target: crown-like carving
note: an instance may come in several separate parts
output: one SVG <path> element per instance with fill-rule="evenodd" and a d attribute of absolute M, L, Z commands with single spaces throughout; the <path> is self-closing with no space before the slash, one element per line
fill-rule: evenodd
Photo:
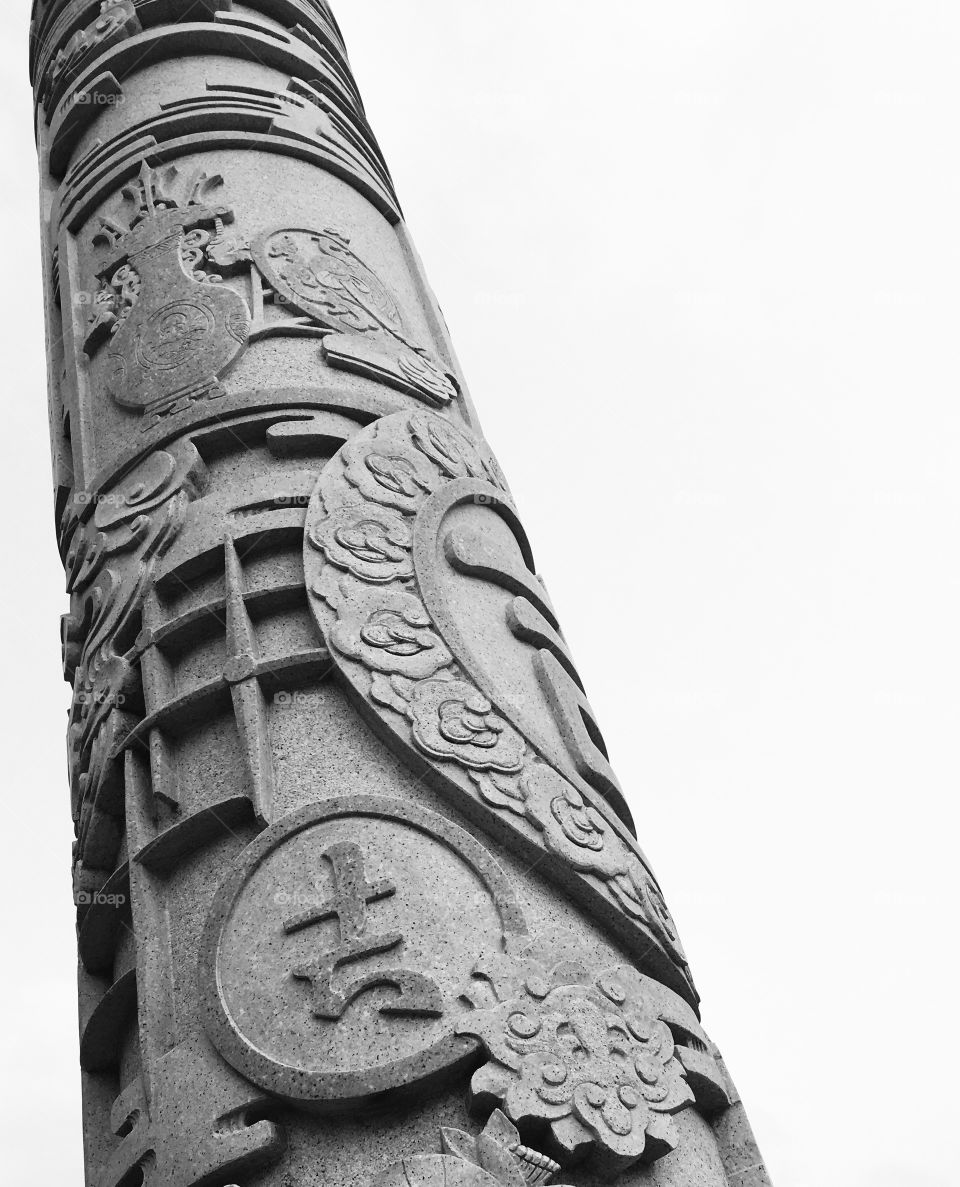
<path fill-rule="evenodd" d="M 223 176 L 200 170 L 186 178 L 175 165 L 154 169 L 144 160 L 136 177 L 123 186 L 117 207 L 112 215 L 101 215 L 92 239 L 93 247 L 121 250 L 123 254 L 131 254 L 154 241 L 158 241 L 177 230 L 208 221 L 232 222 L 233 212 L 228 206 L 211 204 L 211 197 L 223 184 Z"/>

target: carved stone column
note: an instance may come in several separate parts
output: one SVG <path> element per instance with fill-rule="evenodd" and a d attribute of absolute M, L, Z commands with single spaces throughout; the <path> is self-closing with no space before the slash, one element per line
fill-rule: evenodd
<path fill-rule="evenodd" d="M 519 1186 L 551 1182 L 759 1187 L 768 1180 L 719 1053 L 699 1023 L 697 995 L 675 927 L 645 855 L 502 473 L 485 442 L 354 82 L 336 20 L 322 0 L 35 0 L 30 62 L 37 100 L 56 515 L 71 602 L 63 623 L 64 672 L 75 692 L 67 739 L 74 815 L 85 1149 L 89 1187 Z"/>

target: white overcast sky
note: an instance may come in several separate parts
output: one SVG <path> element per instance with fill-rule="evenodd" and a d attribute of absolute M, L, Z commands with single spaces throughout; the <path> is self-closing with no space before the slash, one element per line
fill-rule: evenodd
<path fill-rule="evenodd" d="M 777 1187 L 952 1187 L 957 1182 L 956 903 L 960 680 L 960 238 L 960 5 L 954 0 L 606 0 L 341 0 L 336 6 L 362 92 L 491 441 L 509 477 L 641 831 L 682 931 L 704 1001 L 704 1018 L 737 1080 Z M 26 61 L 27 0 L 5 0 L 0 12 L 3 160 L 3 394 L 5 749 L 0 1124 L 10 1187 L 82 1182 L 69 864 L 71 843 L 63 741 L 66 687 L 60 683 L 58 619 L 66 604 L 54 539 L 49 474 L 34 163 Z"/>

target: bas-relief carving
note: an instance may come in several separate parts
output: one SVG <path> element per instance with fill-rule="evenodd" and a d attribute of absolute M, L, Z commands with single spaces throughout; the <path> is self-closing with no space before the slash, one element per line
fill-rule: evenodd
<path fill-rule="evenodd" d="M 453 380 L 426 348 L 414 342 L 395 297 L 350 247 L 348 238 L 334 229 L 279 228 L 258 235 L 251 249 L 252 260 L 281 303 L 285 303 L 313 323 L 331 332 L 323 338 L 324 354 L 330 365 L 366 375 L 440 407 L 449 403 L 457 394 Z"/>
<path fill-rule="evenodd" d="M 623 941 L 636 963 L 595 968 L 575 935 L 528 929 L 513 890 L 488 850 L 444 817 L 382 795 L 345 795 L 272 820 L 270 735 L 253 620 L 245 600 L 241 542 L 224 539 L 226 666 L 202 690 L 212 696 L 227 681 L 253 789 L 242 827 L 263 832 L 235 858 L 205 923 L 198 982 L 206 1038 L 196 1035 L 151 1058 L 114 1108 L 119 1145 L 94 1181 L 101 1187 L 194 1187 L 245 1180 L 282 1154 L 281 1130 L 260 1118 L 281 1101 L 293 1127 L 309 1113 L 382 1106 L 403 1092 L 409 1107 L 445 1080 L 462 1091 L 472 1068 L 471 1102 L 489 1122 L 479 1135 L 443 1128 L 441 1153 L 413 1154 L 371 1178 L 371 1187 L 544 1185 L 581 1158 L 591 1174 L 614 1175 L 675 1149 L 679 1111 L 722 1112 L 733 1100 L 720 1061 L 687 1002 L 697 1000 L 675 927 L 651 872 L 622 819 L 630 815 L 502 476 L 486 445 L 441 415 L 459 396 L 456 379 L 414 332 L 407 312 L 339 226 L 237 226 L 219 176 L 182 176 L 169 160 L 205 147 L 276 144 L 343 176 L 393 223 L 398 217 L 391 181 L 366 123 L 332 23 L 317 36 L 295 27 L 271 43 L 284 64 L 314 53 L 324 70 L 291 83 L 287 94 L 208 83 L 205 95 L 176 101 L 104 145 L 97 141 L 67 169 L 58 216 L 71 234 L 126 180 L 121 204 L 103 218 L 93 254 L 94 309 L 81 341 L 93 380 L 151 431 L 202 415 L 196 401 L 226 407 L 221 381 L 253 341 L 270 336 L 316 337 L 324 361 L 417 400 L 432 411 L 359 410 L 379 419 L 350 438 L 319 477 L 307 511 L 304 558 L 310 607 L 335 663 L 369 724 L 491 836 L 511 843 L 559 883 L 581 909 Z M 153 717 L 132 667 L 164 667 L 149 627 L 132 640 L 159 561 L 182 532 L 186 506 L 203 492 L 207 472 L 190 440 L 146 448 L 121 479 L 105 488 L 92 515 L 68 526 L 72 612 L 65 622 L 65 663 L 77 682 L 70 737 L 84 861 L 101 853 L 90 834 L 90 801 L 104 796 L 106 760 L 147 740 L 152 778 L 167 762 L 164 715 L 187 707 L 159 700 Z M 178 4 L 104 2 L 101 22 L 67 40 L 44 74 L 55 177 L 63 173 L 95 94 L 120 96 L 118 78 L 88 68 L 105 51 L 124 79 L 137 68 L 122 42 L 160 19 L 185 20 Z M 128 851 L 136 880 L 177 881 L 181 861 L 199 848 L 171 837 L 188 819 Z M 222 12 L 201 31 L 208 47 L 261 44 L 266 23 L 246 14 Z M 115 948 L 110 925 L 91 916 L 84 957 L 104 973 Z M 185 29 L 143 42 L 155 62 L 181 44 Z M 286 25 L 301 0 L 264 0 L 262 10 Z M 178 811 L 175 773 L 148 789 Z M 79 83 L 55 114 L 49 98 Z M 222 818 L 209 835 L 228 835 L 234 818 Z M 108 884 L 128 885 L 127 864 Z M 318 645 L 311 670 L 330 656 Z M 225 5 L 204 0 L 203 17 Z M 135 984 L 130 969 L 115 984 Z"/>
<path fill-rule="evenodd" d="M 331 919 L 336 921 L 338 933 L 329 948 L 321 949 L 308 963 L 292 968 L 292 976 L 309 984 L 311 991 L 311 1009 L 316 1018 L 339 1021 L 350 1004 L 362 995 L 380 987 L 394 990 L 377 1007 L 380 1013 L 440 1018 L 443 1013 L 442 995 L 434 979 L 419 972 L 393 967 L 344 978 L 341 985 L 335 984 L 339 970 L 383 953 L 393 953 L 405 945 L 403 931 L 380 931 L 368 926 L 368 907 L 397 893 L 396 883 L 386 878 L 370 882 L 366 873 L 366 859 L 363 849 L 353 841 L 339 841 L 318 852 L 317 866 L 330 865 L 330 894 L 325 894 L 321 876 L 311 880 L 318 897 L 316 905 L 283 920 L 283 932 L 288 936 Z"/>
<path fill-rule="evenodd" d="M 626 829 L 616 819 L 620 792 L 581 707 L 586 704 L 544 589 L 525 558 L 526 544 L 499 470 L 485 446 L 434 413 L 389 415 L 353 437 L 323 472 L 308 510 L 304 556 L 312 609 L 343 675 L 360 694 L 362 708 L 449 784 L 519 836 L 556 858 L 574 888 L 598 890 L 626 927 L 635 926 L 640 947 L 649 950 L 653 940 L 690 993 L 686 963 L 674 925 L 656 883 Z M 562 697 L 541 694 L 545 663 L 552 660 L 551 676 Z M 463 557 L 471 585 L 465 586 L 456 566 Z M 470 521 L 455 518 L 464 506 L 470 511 Z"/>
<path fill-rule="evenodd" d="M 75 815 L 81 828 L 81 846 L 93 802 L 101 789 L 119 725 L 136 705 L 139 685 L 128 653 L 135 641 L 140 612 L 157 561 L 170 546 L 183 523 L 188 504 L 204 489 L 205 469 L 194 447 L 186 440 L 149 454 L 112 487 L 89 497 L 97 503 L 91 516 L 66 532 L 69 540 L 65 563 L 72 610 L 63 620 L 64 669 L 74 686 L 68 738 Z M 113 813 L 123 815 L 119 803 Z"/>
<path fill-rule="evenodd" d="M 90 126 L 91 143 L 77 153 L 78 135 L 95 115 L 120 105 L 124 91 L 108 71 L 92 78 L 54 122 L 49 135 L 51 173 L 64 179 L 57 208 L 59 221 L 75 232 L 90 210 L 135 173 L 140 156 L 148 149 L 159 165 L 193 151 L 243 147 L 281 153 L 312 162 L 341 177 L 371 201 L 392 224 L 400 219 L 390 176 L 379 149 L 362 117 L 341 90 L 306 72 L 306 79 L 293 76 L 282 90 L 209 81 L 197 92 L 166 101 L 143 101 L 138 119 L 124 121 L 121 132 L 113 131 L 113 120 Z"/>
<path fill-rule="evenodd" d="M 102 344 L 108 343 L 107 360 L 102 376 L 105 389 L 118 404 L 146 413 L 163 415 L 196 398 L 220 394 L 219 380 L 243 349 L 250 330 L 249 314 L 241 296 L 193 268 L 214 235 L 221 239 L 234 214 L 227 206 L 210 204 L 207 197 L 222 181 L 201 172 L 176 190 L 177 171 L 157 172 L 144 165 L 136 184 L 124 188 L 127 218 L 122 222 L 102 218 L 92 246 L 107 249 L 97 272 L 99 283 L 83 350 L 94 357 Z"/>
<path fill-rule="evenodd" d="M 252 813 L 262 824 L 272 819 L 273 773 L 267 708 L 259 681 L 291 680 L 326 673 L 330 658 L 318 639 L 313 647 L 293 647 L 278 659 L 260 654 L 240 557 L 273 537 L 286 543 L 295 589 L 302 592 L 298 539 L 315 472 L 282 465 L 280 458 L 329 452 L 358 426 L 344 417 L 292 408 L 212 424 L 142 456 L 123 480 L 77 495 L 63 524 L 65 562 L 73 596 L 71 613 L 63 620 L 64 674 L 76 686 L 69 738 L 71 776 L 79 834 L 78 858 L 104 872 L 113 869 L 122 817 L 122 750 L 150 748 L 156 796 L 177 813 L 137 859 L 162 870 Z M 178 734 L 192 711 L 200 719 L 226 695 L 232 702 L 245 781 L 217 804 L 196 795 L 181 803 L 167 753 L 166 732 L 170 724 Z M 211 477 L 197 452 L 218 435 L 243 450 L 257 432 L 278 462 L 253 480 L 224 484 Z M 155 582 L 167 580 L 167 594 L 189 591 L 190 582 L 168 576 L 204 557 L 224 558 L 224 583 L 205 606 L 168 621 Z M 173 644 L 173 656 L 202 622 L 221 641 L 227 656 L 198 684 L 192 679 L 181 685 L 164 649 Z M 290 591 L 256 591 L 258 601 L 266 594 L 290 600 Z"/>
<path fill-rule="evenodd" d="M 489 1059 L 472 1078 L 472 1093 L 477 1104 L 501 1106 L 512 1122 L 549 1131 L 549 1148 L 566 1164 L 589 1155 L 609 1173 L 618 1173 L 639 1160 L 652 1161 L 675 1149 L 679 1138 L 671 1117 L 697 1100 L 673 1037 L 705 1049 L 708 1042 L 690 1008 L 658 983 L 630 966 L 588 967 L 572 934 L 556 931 L 494 961 L 479 961 L 474 970 L 477 986 L 469 995 L 477 1011 L 458 1022 L 458 1032 L 480 1037 Z M 709 1084 L 720 1091 L 723 1075 L 708 1056 L 705 1065 Z"/>
<path fill-rule="evenodd" d="M 458 395 L 454 379 L 428 349 L 414 340 L 395 297 L 349 245 L 349 239 L 333 229 L 277 228 L 258 234 L 252 242 L 226 232 L 235 219 L 232 208 L 212 200 L 224 180 L 201 171 L 182 179 L 175 167 L 155 171 L 144 163 L 136 182 L 124 187 L 123 199 L 114 213 L 101 217 L 90 246 L 96 258 L 96 288 L 82 346 L 107 392 L 118 404 L 153 417 L 179 412 L 192 401 L 223 395 L 221 380 L 250 342 L 277 335 L 316 336 L 329 365 L 374 379 L 433 406 L 446 405 Z M 236 277 L 243 292 L 227 283 Z"/>
<path fill-rule="evenodd" d="M 407 1090 L 471 1059 L 476 1043 L 454 1032 L 467 1007 L 461 996 L 479 952 L 495 961 L 527 931 L 509 882 L 488 852 L 465 832 L 433 813 L 402 801 L 358 794 L 310 805 L 279 820 L 245 849 L 217 895 L 206 926 L 201 959 L 200 985 L 206 1029 L 223 1056 L 244 1075 L 282 1098 L 310 1109 L 344 1109 L 385 1091 Z"/>
<path fill-rule="evenodd" d="M 561 930 L 530 937 L 508 881 L 488 851 L 446 819 L 402 801 L 373 796 L 351 796 L 307 806 L 275 823 L 242 852 L 216 896 L 206 924 L 200 966 L 200 990 L 207 1033 L 228 1062 L 262 1089 L 303 1108 L 328 1112 L 354 1108 L 389 1091 L 409 1090 L 470 1063 L 478 1040 L 487 1059 L 471 1080 L 474 1104 L 483 1111 L 495 1109 L 493 1130 L 512 1136 L 504 1156 L 490 1150 L 490 1132 L 478 1139 L 445 1132 L 446 1156 L 417 1156 L 400 1164 L 405 1173 L 430 1177 L 445 1172 L 480 1187 L 486 1173 L 501 1183 L 546 1182 L 560 1166 L 585 1159 L 608 1175 L 662 1156 L 678 1145 L 671 1116 L 695 1103 L 708 1111 L 729 1103 L 723 1074 L 692 1009 L 667 988 L 628 965 L 591 968 L 575 935 Z M 521 1146 L 516 1125 L 544 1135 L 553 1158 Z M 374 1181 L 389 1185 L 399 1168 Z M 468 1166 L 448 1166 L 456 1156 Z"/>
<path fill-rule="evenodd" d="M 90 17 L 98 8 L 97 0 L 65 0 L 47 6 L 35 5 L 30 32 L 30 66 L 38 101 L 48 102 L 50 83 L 47 78 L 60 54 L 88 46 L 96 47 L 99 53 L 108 48 L 100 17 L 123 4 L 136 9 L 136 15 L 145 27 L 215 19 L 217 13 L 230 14 L 233 0 L 100 0 L 101 13 L 91 22 Z M 253 7 L 265 17 L 276 22 L 339 69 L 344 84 L 360 106 L 360 96 L 346 66 L 346 52 L 342 37 L 330 10 L 321 0 L 255 0 Z M 127 35 L 142 31 L 139 25 Z M 256 22 L 248 15 L 247 22 Z"/>
<path fill-rule="evenodd" d="M 370 1187 L 498 1187 L 538 1187 L 551 1183 L 560 1169 L 557 1163 L 520 1142 L 519 1132 L 500 1110 L 494 1110 L 481 1133 L 474 1137 L 461 1130 L 441 1127 L 441 1140 L 444 1153 L 440 1155 L 423 1154 L 404 1159 L 371 1180 Z"/>
<path fill-rule="evenodd" d="M 201 1035 L 194 1035 L 154 1061 L 147 1076 L 133 1081 L 114 1102 L 111 1120 L 114 1131 L 121 1139 L 100 1170 L 89 1178 L 94 1187 L 126 1187 L 134 1181 L 144 1187 L 197 1187 L 244 1178 L 279 1158 L 284 1148 L 284 1134 L 274 1122 L 263 1119 L 263 1111 L 272 1104 L 271 1099 L 227 1066 Z"/>
<path fill-rule="evenodd" d="M 94 58 L 122 40 L 142 31 L 134 0 L 103 0 L 95 20 L 75 33 L 52 59 L 38 85 L 37 99 L 49 108 L 56 98 L 86 67 Z"/>
<path fill-rule="evenodd" d="M 295 32 L 289 35 L 249 17 L 221 11 L 215 21 L 168 25 L 128 40 L 99 56 L 79 77 L 49 117 L 48 162 L 52 177 L 64 179 L 58 216 L 74 233 L 91 207 L 130 177 L 136 156 L 149 147 L 164 164 L 197 148 L 240 147 L 260 148 L 309 160 L 344 178 L 394 224 L 401 219 L 393 183 L 341 57 Z M 123 83 L 137 69 L 200 52 L 220 58 L 251 57 L 290 79 L 285 92 L 228 83 L 208 83 L 203 93 L 140 106 L 140 117 L 124 119 L 122 131 L 104 132 L 105 141 L 95 135 L 103 113 L 127 103 Z M 79 140 L 89 132 L 93 141 L 75 158 Z"/>

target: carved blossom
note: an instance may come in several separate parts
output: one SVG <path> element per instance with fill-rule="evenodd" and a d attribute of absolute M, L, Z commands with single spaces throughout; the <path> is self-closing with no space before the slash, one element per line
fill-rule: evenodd
<path fill-rule="evenodd" d="M 400 515 L 390 509 L 361 504 L 346 504 L 321 521 L 311 530 L 310 540 L 331 562 L 362 580 L 384 583 L 397 579 L 410 579 L 414 574 L 411 554 L 412 542 L 410 527 Z"/>
<path fill-rule="evenodd" d="M 364 443 L 359 445 L 348 443 L 343 448 L 344 476 L 365 498 L 404 511 L 415 511 L 423 500 L 436 486 L 436 477 L 420 455 L 392 449 L 370 451 Z"/>
<path fill-rule="evenodd" d="M 530 821 L 538 828 L 547 847 L 581 873 L 592 874 L 603 880 L 610 894 L 623 911 L 649 928 L 670 956 L 683 966 L 687 961 L 675 924 L 660 890 L 637 856 L 579 790 L 553 769 L 538 761 L 525 765 L 521 775 L 501 775 L 486 771 L 471 772 L 471 778 L 485 801 L 493 807 L 511 812 Z"/>
<path fill-rule="evenodd" d="M 481 1039 L 490 1060 L 473 1076 L 472 1093 L 485 1103 L 498 1103 L 515 1124 L 548 1124 L 557 1149 L 570 1158 L 593 1150 L 607 1166 L 620 1171 L 642 1158 L 653 1160 L 675 1148 L 678 1138 L 670 1116 L 694 1101 L 668 1025 L 658 1017 L 655 1001 L 643 992 L 645 978 L 626 966 L 593 973 L 579 962 L 561 958 L 549 966 L 528 953 L 523 957 L 507 958 L 498 970 L 476 970 L 489 980 L 497 1000 L 495 1005 L 483 1007 L 458 1023 L 457 1031 Z M 567 936 L 555 955 L 570 943 Z"/>
<path fill-rule="evenodd" d="M 463 680 L 433 680 L 420 681 L 412 691 L 409 710 L 416 742 L 427 754 L 440 759 L 451 759 L 476 770 L 516 771 L 520 769 L 525 747 L 523 739 L 493 708 L 491 702 L 471 684 Z"/>
<path fill-rule="evenodd" d="M 448 422 L 435 415 L 421 413 L 412 416 L 409 423 L 414 443 L 442 472 L 449 479 L 466 477 L 489 478 L 478 450 L 461 432 Z"/>
<path fill-rule="evenodd" d="M 612 891 L 626 912 L 635 918 L 644 921 L 658 937 L 665 948 L 679 963 L 686 965 L 687 961 L 677 928 L 663 895 L 651 876 L 636 857 L 631 854 L 631 860 L 625 872 L 611 880 L 610 885 Z"/>
<path fill-rule="evenodd" d="M 342 653 L 359 660 L 374 671 L 401 675 L 411 679 L 428 678 L 452 661 L 451 654 L 436 632 L 422 602 L 414 595 L 399 591 L 378 588 L 364 590 L 343 605 L 331 634 L 331 642 Z"/>

